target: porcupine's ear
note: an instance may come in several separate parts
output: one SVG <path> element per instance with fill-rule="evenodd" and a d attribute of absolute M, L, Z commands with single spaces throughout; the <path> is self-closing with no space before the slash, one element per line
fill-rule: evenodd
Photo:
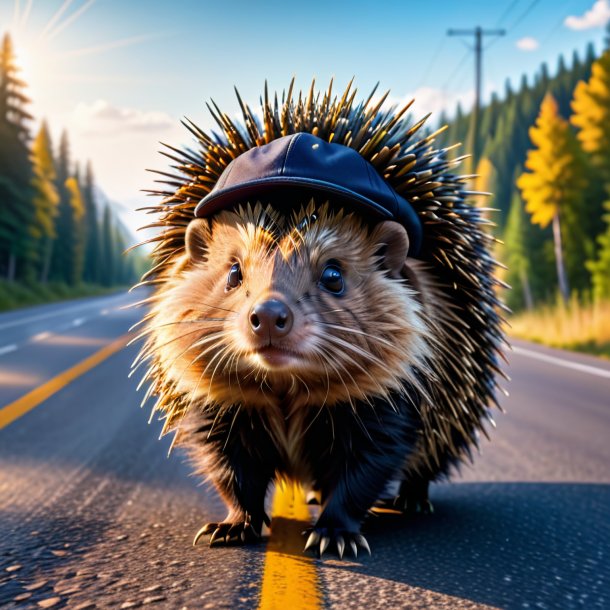
<path fill-rule="evenodd" d="M 211 237 L 211 232 L 210 225 L 207 219 L 203 218 L 197 218 L 190 221 L 187 227 L 185 235 L 185 249 L 187 254 L 191 261 L 196 262 L 201 262 L 207 259 L 208 244 Z"/>
<path fill-rule="evenodd" d="M 383 221 L 374 228 L 371 238 L 378 246 L 377 254 L 380 258 L 382 267 L 388 270 L 391 277 L 400 279 L 402 270 L 406 260 L 409 248 L 409 240 L 406 229 L 399 223 L 392 221 Z"/>

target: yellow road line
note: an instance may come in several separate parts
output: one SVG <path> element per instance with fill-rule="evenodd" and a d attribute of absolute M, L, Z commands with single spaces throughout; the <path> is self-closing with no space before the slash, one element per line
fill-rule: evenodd
<path fill-rule="evenodd" d="M 316 569 L 313 558 L 303 554 L 304 540 L 300 533 L 310 525 L 310 514 L 301 488 L 293 483 L 283 485 L 279 483 L 276 488 L 273 504 L 272 518 L 272 531 L 266 552 L 259 610 L 317 610 L 323 607 Z"/>
<path fill-rule="evenodd" d="M 124 335 L 71 368 L 61 373 L 22 397 L 0 409 L 0 430 L 8 425 L 34 408 L 78 377 L 91 369 L 124 347 L 129 339 L 129 335 Z"/>

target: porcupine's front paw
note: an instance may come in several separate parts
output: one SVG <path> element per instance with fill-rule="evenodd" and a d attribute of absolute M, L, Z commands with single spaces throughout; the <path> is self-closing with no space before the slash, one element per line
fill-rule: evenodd
<path fill-rule="evenodd" d="M 394 507 L 406 514 L 410 514 L 419 513 L 428 515 L 434 513 L 434 508 L 428 497 L 428 482 L 412 485 L 407 484 L 403 485 L 398 496 L 394 500 Z"/>
<path fill-rule="evenodd" d="M 434 513 L 434 506 L 427 497 L 423 497 L 406 494 L 405 496 L 401 494 L 393 498 L 383 499 L 376 502 L 375 506 L 380 508 L 393 509 L 407 515 L 419 514 L 430 515 Z"/>
<path fill-rule="evenodd" d="M 428 481 L 409 481 L 402 484 L 398 495 L 394 498 L 384 499 L 376 503 L 376 507 L 387 508 L 397 510 L 409 515 L 416 514 L 423 514 L 428 515 L 433 514 L 434 508 L 428 497 Z"/>
<path fill-rule="evenodd" d="M 193 541 L 194 547 L 204 535 L 210 535 L 209 543 L 210 547 L 215 546 L 224 546 L 255 543 L 261 541 L 261 532 L 263 520 L 269 525 L 271 520 L 265 515 L 262 519 L 252 520 L 250 516 L 246 515 L 244 519 L 232 521 L 206 523 L 196 534 Z"/>
<path fill-rule="evenodd" d="M 340 559 L 342 559 L 346 548 L 350 549 L 354 557 L 357 557 L 359 547 L 363 549 L 371 556 L 371 549 L 365 537 L 361 534 L 357 532 L 351 532 L 341 528 L 323 527 L 313 527 L 304 531 L 302 534 L 308 536 L 304 549 L 304 551 L 312 549 L 321 557 L 328 549 L 336 551 Z"/>

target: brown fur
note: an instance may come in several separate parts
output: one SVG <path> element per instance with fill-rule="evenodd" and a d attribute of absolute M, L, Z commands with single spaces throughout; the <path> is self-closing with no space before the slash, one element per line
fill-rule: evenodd
<path fill-rule="evenodd" d="M 403 228 L 388 222 L 370 230 L 356 215 L 333 211 L 326 205 L 316 209 L 313 202 L 286 220 L 269 206 L 242 207 L 238 212 L 223 212 L 211 221 L 193 220 L 187 239 L 187 251 L 175 263 L 162 290 L 156 298 L 148 324 L 152 332 L 144 352 L 156 361 L 155 390 L 162 393 L 168 387 L 185 398 L 168 413 L 168 427 L 175 428 L 186 410 L 211 403 L 225 408 L 237 403 L 277 414 L 272 420 L 277 443 L 293 454 L 300 431 L 298 418 L 290 417 L 287 429 L 284 424 L 286 403 L 294 414 L 307 407 L 322 408 L 375 396 L 388 397 L 392 391 L 398 391 L 406 379 L 416 383 L 412 368 L 425 368 L 425 357 L 430 354 L 427 327 L 413 289 L 403 281 L 396 281 L 378 253 L 383 246 L 388 264 L 402 268 L 392 257 L 404 263 L 406 243 L 388 244 L 394 234 L 407 236 Z M 295 312 L 295 326 L 282 347 L 302 355 L 288 371 L 269 369 L 256 355 L 256 341 L 248 327 L 248 314 L 254 303 L 272 294 L 279 294 Z M 338 297 L 319 289 L 317 281 L 328 260 L 340 261 L 346 284 L 346 294 Z M 240 261 L 244 280 L 240 288 L 226 292 L 227 275 L 233 262 Z M 298 227 L 315 212 L 318 219 L 303 229 Z"/>

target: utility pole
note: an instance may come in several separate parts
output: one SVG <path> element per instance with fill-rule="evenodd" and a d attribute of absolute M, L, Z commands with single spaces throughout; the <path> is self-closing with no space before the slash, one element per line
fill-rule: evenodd
<path fill-rule="evenodd" d="M 483 30 L 479 25 L 473 30 L 450 29 L 446 32 L 448 36 L 475 36 L 475 100 L 472 115 L 470 128 L 468 148 L 471 155 L 471 173 L 475 172 L 477 167 L 480 155 L 479 146 L 479 124 L 482 71 L 482 57 L 483 49 L 482 42 L 484 36 L 505 36 L 505 29 Z"/>

